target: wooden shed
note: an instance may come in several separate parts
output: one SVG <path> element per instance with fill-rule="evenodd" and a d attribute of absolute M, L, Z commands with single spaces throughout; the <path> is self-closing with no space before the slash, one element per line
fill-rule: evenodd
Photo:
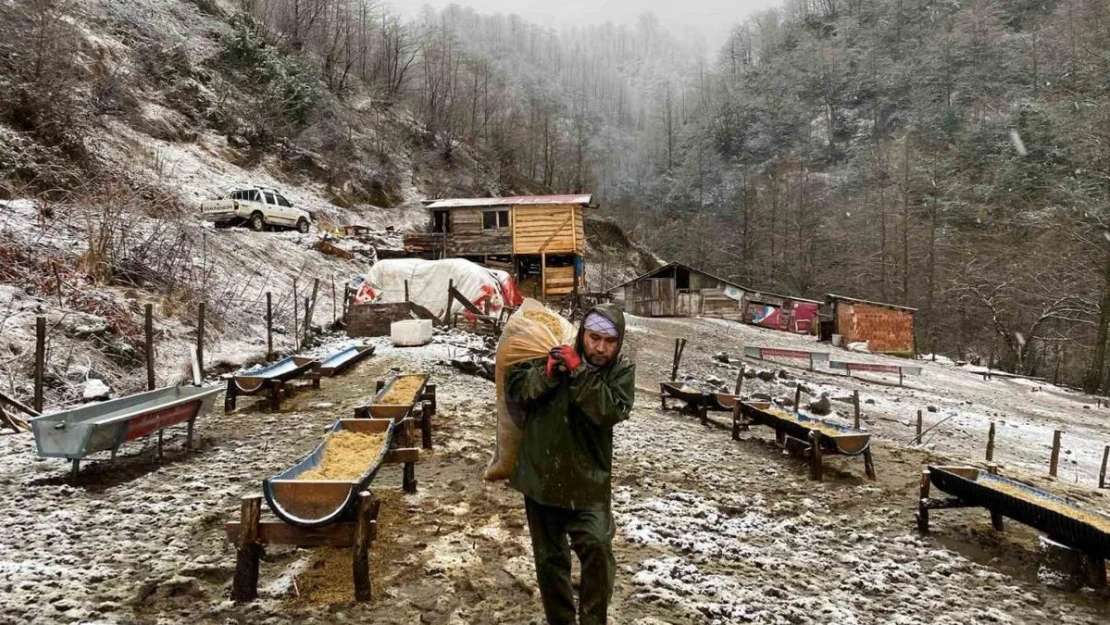
<path fill-rule="evenodd" d="M 875 302 L 831 294 L 827 296 L 827 303 L 832 307 L 833 325 L 833 333 L 841 336 L 842 344 L 867 341 L 870 352 L 908 357 L 912 357 L 916 354 L 915 343 L 914 316 L 916 309 L 898 305 Z"/>
<path fill-rule="evenodd" d="M 435 200 L 426 205 L 432 216 L 429 232 L 405 235 L 405 247 L 409 253 L 430 258 L 461 257 L 494 268 L 506 270 L 513 274 L 525 295 L 541 297 L 564 296 L 585 290 L 584 264 L 585 238 L 584 226 L 585 212 L 590 207 L 592 196 L 587 194 L 454 199 Z"/>
<path fill-rule="evenodd" d="M 672 262 L 616 287 L 609 292 L 613 301 L 629 313 L 641 316 L 664 317 L 672 316 L 685 317 L 701 315 L 743 321 L 744 310 L 743 306 L 744 296 L 748 289 L 707 273 L 677 262 Z"/>

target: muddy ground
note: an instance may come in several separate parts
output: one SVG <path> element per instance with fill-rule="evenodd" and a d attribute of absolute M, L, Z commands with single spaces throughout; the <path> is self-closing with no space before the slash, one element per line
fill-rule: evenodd
<path fill-rule="evenodd" d="M 275 415 L 248 397 L 234 414 L 214 412 L 200 422 L 198 451 L 183 453 L 184 431 L 168 436 L 164 463 L 153 463 L 153 444 L 129 446 L 117 462 L 90 462 L 76 483 L 68 484 L 66 462 L 35 458 L 30 435 L 0 435 L 0 516 L 6 523 L 0 542 L 0 623 L 521 623 L 542 622 L 520 496 L 500 484 L 483 483 L 480 476 L 494 441 L 493 384 L 437 363 L 443 349 L 383 350 L 345 376 L 325 381 L 323 391 L 302 390 Z M 869 425 L 885 438 L 875 445 L 878 482 L 865 480 L 860 459 L 830 459 L 823 483 L 810 482 L 806 467 L 774 446 L 771 432 L 757 428 L 732 441 L 727 432 L 677 412 L 662 412 L 652 389 L 669 371 L 674 336 L 690 337 L 683 370 L 701 378 L 736 372 L 711 361 L 716 350 L 738 353 L 744 343 L 791 344 L 795 339 L 773 332 L 696 320 L 674 321 L 634 320 L 627 348 L 637 358 L 639 396 L 632 420 L 617 428 L 614 487 L 619 573 L 611 620 L 615 623 L 784 623 L 843 624 L 1106 623 L 1110 618 L 1106 593 L 1056 588 L 1037 580 L 1042 562 L 1036 532 L 1012 522 L 998 535 L 983 510 L 935 512 L 931 536 L 918 537 L 913 520 L 922 465 L 976 458 L 977 441 L 957 430 L 929 450 L 897 443 L 906 427 L 891 398 L 915 393 L 922 402 L 988 402 L 988 397 L 956 388 L 928 389 L 929 380 L 967 374 L 931 370 L 910 390 L 785 368 L 809 385 L 864 388 Z M 347 553 L 271 548 L 262 563 L 261 600 L 241 607 L 227 600 L 236 557 L 224 540 L 222 524 L 236 517 L 239 498 L 316 445 L 325 426 L 372 395 L 374 381 L 396 370 L 426 369 L 438 385 L 439 407 L 434 449 L 418 464 L 419 494 L 402 496 L 400 468 L 387 466 L 374 483 L 383 504 L 379 538 L 372 552 L 375 600 L 369 604 L 352 604 Z M 1069 492 L 1105 509 L 1107 498 L 1080 484 Z M 785 382 L 751 383 L 751 390 L 786 393 Z M 1097 437 L 1102 424 L 1082 422 Z M 1041 418 L 1033 409 L 1020 419 Z"/>

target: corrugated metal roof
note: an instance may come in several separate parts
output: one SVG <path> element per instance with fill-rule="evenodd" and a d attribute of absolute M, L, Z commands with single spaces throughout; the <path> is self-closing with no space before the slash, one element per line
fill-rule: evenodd
<path fill-rule="evenodd" d="M 553 205 L 570 204 L 589 205 L 593 195 L 587 194 L 571 195 L 522 196 L 487 198 L 463 198 L 436 200 L 428 205 L 428 209 L 444 209 L 470 207 L 521 205 Z"/>
<path fill-rule="evenodd" d="M 906 306 L 872 301 L 834 294 L 827 294 L 827 301 L 830 303 L 834 303 L 839 300 L 844 301 L 889 308 L 908 311 L 912 312 L 916 312 L 918 309 Z"/>

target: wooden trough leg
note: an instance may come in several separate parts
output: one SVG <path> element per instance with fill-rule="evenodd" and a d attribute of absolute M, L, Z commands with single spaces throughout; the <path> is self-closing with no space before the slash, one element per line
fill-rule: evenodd
<path fill-rule="evenodd" d="M 740 425 L 739 421 L 740 417 L 740 402 L 738 396 L 732 412 L 732 430 L 731 432 L 732 440 L 736 441 L 739 440 Z"/>
<path fill-rule="evenodd" d="M 996 509 L 990 509 L 991 524 L 994 530 L 1000 532 L 1004 530 L 1004 526 L 1003 517 L 1000 512 Z"/>
<path fill-rule="evenodd" d="M 284 383 L 280 380 L 271 380 L 269 392 L 270 408 L 272 412 L 279 412 L 280 408 Z"/>
<path fill-rule="evenodd" d="M 929 530 L 929 509 L 927 505 L 930 493 L 930 471 L 926 469 L 922 471 L 920 487 L 919 506 L 917 516 L 918 532 L 923 535 L 928 534 Z"/>
<path fill-rule="evenodd" d="M 70 475 L 71 481 L 75 481 L 77 478 L 79 473 L 80 459 L 72 459 L 71 464 L 71 473 Z"/>
<path fill-rule="evenodd" d="M 163 461 L 163 448 L 164 430 L 158 430 L 157 456 L 157 462 L 160 463 Z"/>
<path fill-rule="evenodd" d="M 877 480 L 876 472 L 874 466 L 872 452 L 869 446 L 868 449 L 863 453 L 863 457 L 865 466 L 865 472 L 868 478 L 873 481 Z"/>
<path fill-rule="evenodd" d="M 415 474 L 415 463 L 411 462 L 405 462 L 403 465 L 403 492 L 406 494 L 415 494 L 417 491 L 417 480 Z"/>
<path fill-rule="evenodd" d="M 821 481 L 823 477 L 821 442 L 822 436 L 820 432 L 816 430 L 811 430 L 809 436 L 810 443 L 811 447 L 810 452 L 810 464 L 811 478 L 817 481 Z"/>
<path fill-rule="evenodd" d="M 193 448 L 193 441 L 195 426 L 195 417 L 188 421 L 187 431 L 186 450 L 190 452 Z"/>
<path fill-rule="evenodd" d="M 708 419 L 707 415 L 708 411 L 709 397 L 707 394 L 703 394 L 700 398 L 698 406 L 698 413 L 700 422 L 702 426 L 708 426 Z"/>
<path fill-rule="evenodd" d="M 233 411 L 236 409 L 238 388 L 234 378 L 232 377 L 227 379 L 227 387 L 225 393 L 225 398 L 224 407 L 225 413 Z"/>
<path fill-rule="evenodd" d="M 236 559 L 236 567 L 231 594 L 232 600 L 236 602 L 248 602 L 256 599 L 259 573 L 259 564 L 262 550 L 262 546 L 257 543 L 261 511 L 261 495 L 251 495 L 242 498 L 239 534 L 236 543 L 237 552 Z"/>
<path fill-rule="evenodd" d="M 370 575 L 369 550 L 372 543 L 376 536 L 376 525 L 381 501 L 375 500 L 370 492 L 364 491 L 359 494 L 358 511 L 357 515 L 354 544 L 352 550 L 354 590 L 355 600 L 361 602 L 370 601 L 372 597 L 372 581 Z"/>
<path fill-rule="evenodd" d="M 435 384 L 427 384 L 425 388 L 424 399 L 431 402 L 432 413 L 435 413 L 438 408 L 437 395 L 437 388 Z"/>
<path fill-rule="evenodd" d="M 1089 586 L 1097 590 L 1101 590 L 1107 588 L 1107 569 L 1105 560 L 1098 557 L 1086 554 L 1083 556 L 1086 582 Z"/>
<path fill-rule="evenodd" d="M 433 402 L 429 401 L 424 401 L 422 409 L 421 429 L 422 437 L 422 448 L 429 450 L 433 449 L 432 432 L 432 419 L 435 411 Z"/>
<path fill-rule="evenodd" d="M 312 379 L 312 385 L 313 389 L 318 390 L 321 388 L 321 377 L 322 379 L 321 367 L 319 363 L 313 366 L 311 377 Z"/>

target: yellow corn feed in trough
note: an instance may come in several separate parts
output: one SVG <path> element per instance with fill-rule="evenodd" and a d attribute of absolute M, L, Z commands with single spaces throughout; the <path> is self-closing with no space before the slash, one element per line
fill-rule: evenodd
<path fill-rule="evenodd" d="M 411 376 L 401 376 L 392 384 L 387 392 L 377 403 L 387 405 L 399 405 L 403 406 L 413 404 L 416 399 L 415 394 L 420 388 L 424 379 L 420 376 L 413 375 Z"/>
<path fill-rule="evenodd" d="M 803 420 L 798 418 L 798 415 L 774 408 L 767 408 L 763 411 L 784 419 L 796 422 L 811 430 L 816 430 L 827 436 L 843 436 L 847 433 L 821 421 L 811 420 Z"/>
<path fill-rule="evenodd" d="M 297 476 L 296 480 L 353 480 L 362 476 L 370 467 L 380 453 L 385 439 L 385 433 L 366 433 L 341 430 L 328 435 L 322 461 L 318 467 L 305 471 Z"/>
<path fill-rule="evenodd" d="M 546 310 L 534 309 L 532 310 L 527 310 L 522 313 L 525 318 L 541 323 L 547 328 L 558 341 L 563 341 L 563 328 L 559 318 Z"/>
<path fill-rule="evenodd" d="M 979 482 L 993 489 L 1030 503 L 1049 509 L 1069 517 L 1089 524 L 1102 531 L 1110 533 L 1110 517 L 1093 511 L 1087 511 L 1080 508 L 1068 505 L 1053 499 L 1039 496 L 1022 488 L 1000 480 L 984 480 Z"/>

